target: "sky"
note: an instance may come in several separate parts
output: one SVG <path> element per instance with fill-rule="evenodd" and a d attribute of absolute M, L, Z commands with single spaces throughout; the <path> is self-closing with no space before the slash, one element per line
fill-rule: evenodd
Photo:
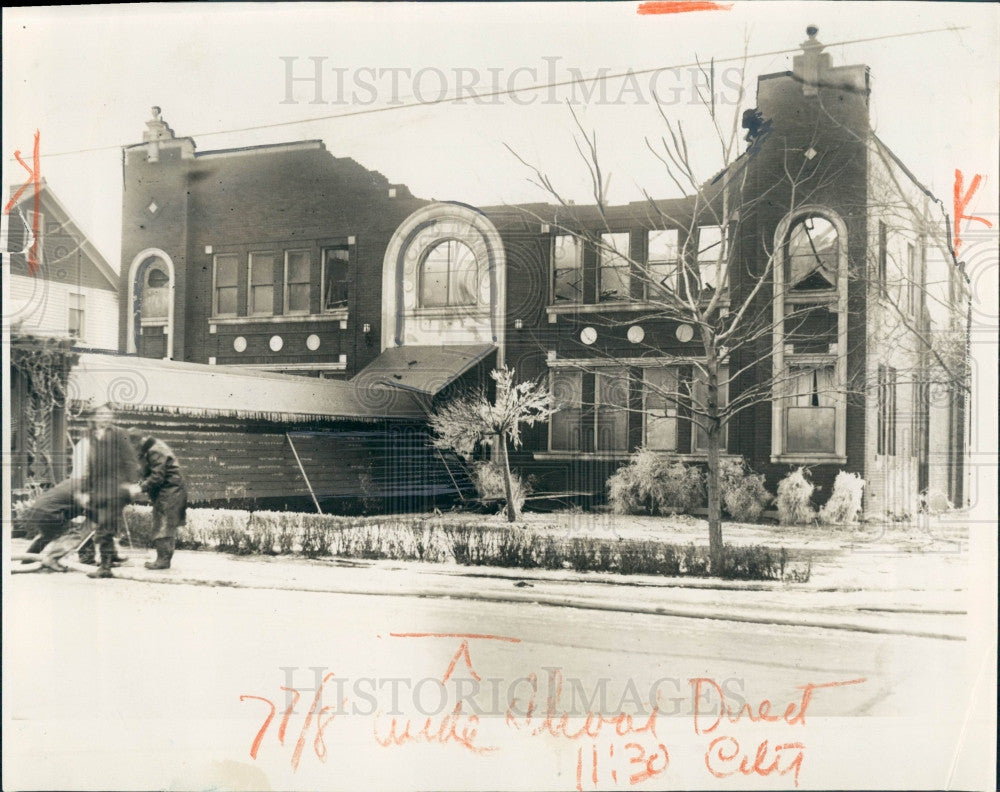
<path fill-rule="evenodd" d="M 690 64 L 715 60 L 717 108 L 720 117 L 751 107 L 757 75 L 787 70 L 808 24 L 815 24 L 836 65 L 868 63 L 873 76 L 872 117 L 876 132 L 924 182 L 950 203 L 955 169 L 986 178 L 969 206 L 970 214 L 996 213 L 998 173 L 998 7 L 992 3 L 904 3 L 736 2 L 727 10 L 641 16 L 637 3 L 180 4 L 3 9 L 3 194 L 23 181 L 13 150 L 30 153 L 34 130 L 40 130 L 42 174 L 115 269 L 120 264 L 121 146 L 139 142 L 153 104 L 179 136 L 194 136 L 198 151 L 319 138 L 335 156 L 351 157 L 422 197 L 484 205 L 546 200 L 512 152 L 548 173 L 565 197 L 591 202 L 589 174 L 575 146 L 574 109 L 584 130 L 594 133 L 613 202 L 678 194 L 646 146 L 665 132 L 659 110 L 685 126 L 696 160 L 707 177 L 719 167 L 719 150 L 694 87 Z M 497 97 L 409 107 L 405 103 L 598 75 L 663 68 L 681 68 L 659 73 Z M 750 93 L 738 107 L 739 55 L 750 52 L 744 75 Z M 835 46 L 858 38 L 878 40 Z"/>

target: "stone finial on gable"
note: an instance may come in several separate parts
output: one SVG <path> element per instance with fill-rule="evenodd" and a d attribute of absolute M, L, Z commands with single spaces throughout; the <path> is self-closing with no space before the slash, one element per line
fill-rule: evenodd
<path fill-rule="evenodd" d="M 143 140 L 147 143 L 148 161 L 156 163 L 159 159 L 159 145 L 160 141 L 175 140 L 175 133 L 161 117 L 161 108 L 157 106 L 152 106 L 152 118 L 146 122 L 147 129 L 143 134 Z"/>
<path fill-rule="evenodd" d="M 823 52 L 824 46 L 816 38 L 818 27 L 811 25 L 806 28 L 808 39 L 801 44 L 803 53 L 793 58 L 793 73 L 803 83 L 803 95 L 808 96 L 816 96 L 818 92 L 818 87 L 822 80 L 825 72 L 831 68 L 831 59 L 829 54 Z"/>
<path fill-rule="evenodd" d="M 143 133 L 143 138 L 144 142 L 174 139 L 176 134 L 161 117 L 161 108 L 157 106 L 151 107 L 152 113 L 152 118 L 146 122 L 147 131 Z"/>

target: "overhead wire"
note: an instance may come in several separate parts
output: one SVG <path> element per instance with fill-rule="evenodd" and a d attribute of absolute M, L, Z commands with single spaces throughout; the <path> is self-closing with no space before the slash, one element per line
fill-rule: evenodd
<path fill-rule="evenodd" d="M 564 80 L 479 93 L 460 92 L 455 95 L 426 100 L 397 103 L 300 119 L 193 133 L 184 137 L 200 138 L 309 124 L 401 110 L 442 105 L 462 101 L 475 101 L 574 85 L 594 83 L 686 68 L 704 68 L 704 62 L 697 61 L 608 74 L 575 77 Z M 968 26 L 949 26 L 940 28 L 852 39 L 824 44 L 825 49 L 863 43 L 944 32 L 965 30 Z M 712 59 L 715 65 L 801 52 L 801 48 L 795 47 L 756 53 L 749 53 Z M 57 152 L 41 153 L 42 159 L 121 149 L 130 143 L 93 147 Z"/>

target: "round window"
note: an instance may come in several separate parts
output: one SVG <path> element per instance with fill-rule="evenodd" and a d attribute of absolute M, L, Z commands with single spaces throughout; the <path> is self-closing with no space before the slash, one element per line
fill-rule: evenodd
<path fill-rule="evenodd" d="M 155 267 L 149 270 L 147 277 L 147 285 L 151 288 L 160 288 L 168 285 L 169 281 L 168 275 L 161 268 Z"/>

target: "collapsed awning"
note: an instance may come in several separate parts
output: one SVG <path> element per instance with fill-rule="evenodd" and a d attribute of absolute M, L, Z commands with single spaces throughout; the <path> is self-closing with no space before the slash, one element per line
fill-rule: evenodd
<path fill-rule="evenodd" d="M 351 380 L 356 383 L 387 385 L 432 397 L 473 367 L 487 359 L 497 348 L 492 344 L 472 345 L 408 346 L 387 349 Z"/>
<path fill-rule="evenodd" d="M 363 390 L 350 382 L 280 374 L 240 367 L 211 365 L 88 352 L 81 353 L 69 376 L 68 397 L 75 402 L 97 404 L 109 402 L 116 408 L 148 412 L 175 412 L 188 415 L 227 415 L 235 417 L 255 417 L 281 421 L 293 419 L 360 419 L 421 417 L 424 413 L 415 396 L 377 383 L 367 383 Z"/>

